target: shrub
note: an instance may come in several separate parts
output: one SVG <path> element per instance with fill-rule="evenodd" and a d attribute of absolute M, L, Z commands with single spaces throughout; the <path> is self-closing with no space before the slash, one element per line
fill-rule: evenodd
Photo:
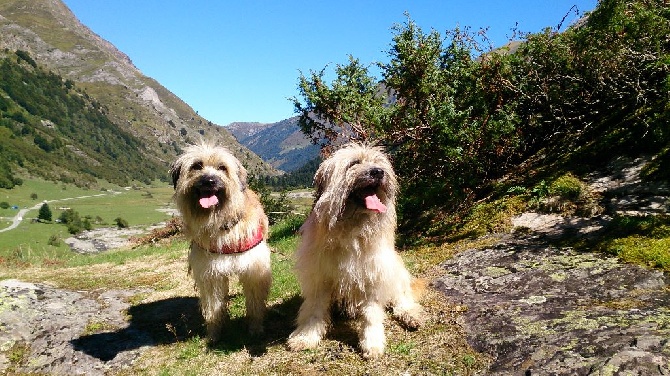
<path fill-rule="evenodd" d="M 80 221 L 69 222 L 71 223 L 66 224 L 67 229 L 69 233 L 74 235 L 80 233 L 84 230 L 82 224 L 83 223 L 79 220 Z"/>
<path fill-rule="evenodd" d="M 249 178 L 248 184 L 250 188 L 257 193 L 271 225 L 277 223 L 291 214 L 291 207 L 287 199 L 287 195 L 286 191 L 282 191 L 278 196 L 272 194 L 272 193 L 268 187 L 262 180 L 253 176 Z"/>
<path fill-rule="evenodd" d="M 586 191 L 586 184 L 581 181 L 573 175 L 569 173 L 561 176 L 552 182 L 549 188 L 549 194 L 558 196 L 563 199 L 572 200 L 576 200 L 582 197 L 582 196 Z"/>
<path fill-rule="evenodd" d="M 81 223 L 82 223 L 82 228 L 87 231 L 89 231 L 93 229 L 91 222 L 89 218 L 84 218 Z"/>
<path fill-rule="evenodd" d="M 70 234 L 77 234 L 81 232 L 85 229 L 85 225 L 84 225 L 78 212 L 72 209 L 67 209 L 61 213 L 58 219 L 62 223 L 66 225 L 67 229 Z"/>
<path fill-rule="evenodd" d="M 118 217 L 114 219 L 114 223 L 116 224 L 119 229 L 129 227 L 129 226 L 128 222 L 124 219 L 120 217 Z"/>
<path fill-rule="evenodd" d="M 62 245 L 62 241 L 60 237 L 60 236 L 53 234 L 55 235 L 51 235 L 47 243 L 48 245 L 52 245 L 53 246 L 58 247 Z"/>

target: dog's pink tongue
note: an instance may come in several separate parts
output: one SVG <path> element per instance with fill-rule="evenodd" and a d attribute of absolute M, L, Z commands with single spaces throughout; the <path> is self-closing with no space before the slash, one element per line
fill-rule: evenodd
<path fill-rule="evenodd" d="M 375 211 L 382 213 L 386 212 L 386 207 L 380 200 L 376 194 L 371 194 L 373 195 L 366 196 L 365 199 L 365 204 L 367 209 Z"/>
<path fill-rule="evenodd" d="M 204 208 L 206 209 L 212 206 L 215 206 L 218 202 L 218 198 L 215 194 L 210 197 L 204 197 L 199 200 L 200 205 Z"/>

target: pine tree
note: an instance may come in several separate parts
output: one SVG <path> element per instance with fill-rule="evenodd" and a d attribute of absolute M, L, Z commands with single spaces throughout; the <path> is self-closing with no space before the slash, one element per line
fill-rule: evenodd
<path fill-rule="evenodd" d="M 38 217 L 39 220 L 48 221 L 52 221 L 52 213 L 47 203 L 45 203 L 40 207 Z"/>

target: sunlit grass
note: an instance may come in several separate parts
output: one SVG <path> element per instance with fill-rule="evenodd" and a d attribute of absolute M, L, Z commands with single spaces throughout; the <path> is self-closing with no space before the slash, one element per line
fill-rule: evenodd
<path fill-rule="evenodd" d="M 287 350 L 285 341 L 292 330 L 301 300 L 299 287 L 294 271 L 294 253 L 299 241 L 297 231 L 305 216 L 294 216 L 271 227 L 271 237 L 273 282 L 267 304 L 268 308 L 264 335 L 254 338 L 247 334 L 244 301 L 241 287 L 236 282 L 231 286 L 230 319 L 222 342 L 213 346 L 207 346 L 202 318 L 197 311 L 197 294 L 187 270 L 188 241 L 180 237 L 150 245 L 114 250 L 92 255 L 52 255 L 53 263 L 27 263 L 24 268 L 9 268 L 0 263 L 0 278 L 15 278 L 32 282 L 45 282 L 61 288 L 92 292 L 113 289 L 135 291 L 129 299 L 129 322 L 152 335 L 159 345 L 148 348 L 130 369 L 114 371 L 118 374 L 136 375 L 273 374 L 317 374 L 332 375 L 355 374 L 472 374 L 484 367 L 486 359 L 473 352 L 466 342 L 462 330 L 455 321 L 463 308 L 447 304 L 439 292 L 429 289 L 422 300 L 430 318 L 424 327 L 416 331 L 407 331 L 394 320 L 386 320 L 388 355 L 369 362 L 361 357 L 354 322 L 335 314 L 333 328 L 318 349 L 296 353 Z M 438 260 L 429 255 L 444 254 L 443 249 L 427 247 L 410 249 L 402 253 L 413 273 L 420 276 L 431 269 L 422 259 Z M 116 330 L 92 321 L 86 328 L 91 332 Z M 188 305 L 169 305 L 176 300 Z M 170 311 L 159 307 L 171 306 Z"/>
<path fill-rule="evenodd" d="M 12 262 L 38 264 L 52 260 L 66 261 L 77 257 L 63 241 L 72 235 L 67 232 L 66 226 L 55 221 L 63 211 L 69 208 L 78 212 L 82 218 L 89 217 L 95 227 L 116 227 L 114 221 L 117 217 L 125 219 L 130 227 L 138 226 L 142 228 L 168 220 L 172 215 L 167 211 L 171 206 L 172 188 L 167 185 L 159 185 L 138 189 L 115 187 L 110 187 L 100 191 L 87 190 L 71 186 L 66 186 L 38 180 L 26 180 L 23 186 L 10 190 L 1 190 L 0 192 L 11 205 L 18 204 L 21 208 L 34 206 L 47 199 L 54 220 L 50 223 L 32 221 L 38 216 L 38 210 L 32 210 L 25 214 L 23 220 L 17 228 L 0 233 L 0 263 Z M 0 215 L 8 218 L 3 221 L 5 228 L 10 217 L 14 217 L 18 211 L 6 208 Z M 38 200 L 31 200 L 30 196 L 34 193 L 38 196 Z M 57 239 L 56 243 L 50 240 Z"/>
<path fill-rule="evenodd" d="M 588 242 L 582 247 L 589 247 L 618 256 L 624 261 L 670 271 L 670 216 L 664 215 L 660 216 L 618 216 L 614 218 L 604 233 L 598 238 L 592 242 Z"/>
<path fill-rule="evenodd" d="M 607 245 L 606 251 L 615 254 L 625 261 L 662 269 L 666 271 L 670 271 L 670 237 L 659 239 L 648 238 L 639 236 L 631 236 L 624 238 L 614 240 Z"/>

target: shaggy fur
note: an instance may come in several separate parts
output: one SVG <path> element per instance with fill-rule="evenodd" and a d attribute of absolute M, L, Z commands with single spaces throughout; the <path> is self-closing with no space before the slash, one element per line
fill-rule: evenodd
<path fill-rule="evenodd" d="M 208 340 L 213 344 L 221 338 L 223 326 L 228 317 L 229 282 L 231 277 L 237 276 L 244 289 L 249 330 L 253 334 L 262 333 L 265 304 L 271 283 L 270 250 L 266 242 L 268 229 L 268 219 L 256 194 L 247 187 L 247 172 L 238 160 L 226 149 L 204 143 L 190 147 L 172 164 L 171 173 L 175 190 L 174 199 L 183 218 L 185 234 L 191 241 L 188 265 L 199 293 L 201 310 L 207 325 Z M 263 234 L 258 244 L 246 252 L 225 254 L 215 252 L 224 248 L 229 250 L 238 248 Z M 202 206 L 201 199 L 210 197 L 218 203 L 209 207 Z"/>
<path fill-rule="evenodd" d="M 395 201 L 398 185 L 391 163 L 380 148 L 357 144 L 349 144 L 336 152 L 321 164 L 315 176 L 316 198 L 313 209 L 300 231 L 302 235 L 301 243 L 296 253 L 297 258 L 296 269 L 304 300 L 297 317 L 297 329 L 289 336 L 288 345 L 293 351 L 316 347 L 324 336 L 330 323 L 330 307 L 334 303 L 359 321 L 359 344 L 366 358 L 383 355 L 385 344 L 384 322 L 386 308 L 391 306 L 393 315 L 409 328 L 418 328 L 423 321 L 423 309 L 415 300 L 413 287 L 417 287 L 394 247 L 396 222 Z M 386 208 L 385 212 L 367 209 L 366 198 L 375 195 Z"/>

